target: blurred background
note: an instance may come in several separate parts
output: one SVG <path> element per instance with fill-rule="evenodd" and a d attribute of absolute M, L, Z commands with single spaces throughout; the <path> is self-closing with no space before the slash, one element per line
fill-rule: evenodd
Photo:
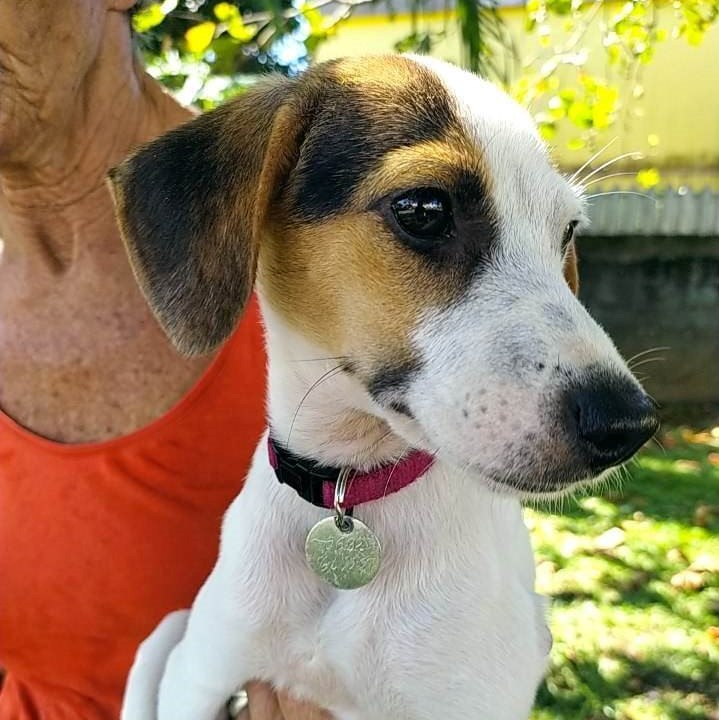
<path fill-rule="evenodd" d="M 665 425 L 659 437 L 602 494 L 566 500 L 561 506 L 526 510 L 537 554 L 539 590 L 553 597 L 552 628 L 555 640 L 549 675 L 539 693 L 534 719 L 719 720 L 719 0 L 611 2 L 607 0 L 354 0 L 167 0 L 137 3 L 133 20 L 137 44 L 148 70 L 183 102 L 205 110 L 248 87 L 267 71 L 295 75 L 313 62 L 353 54 L 413 51 L 451 60 L 492 79 L 530 109 L 561 170 L 585 182 L 591 226 L 579 241 L 582 300 L 610 334 L 661 407 Z"/>

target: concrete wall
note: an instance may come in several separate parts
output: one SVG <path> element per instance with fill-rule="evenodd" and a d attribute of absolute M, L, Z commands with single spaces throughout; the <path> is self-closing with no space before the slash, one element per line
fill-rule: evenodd
<path fill-rule="evenodd" d="M 679 408 L 704 407 L 710 414 L 719 407 L 719 240 L 711 237 L 580 237 L 581 281 L 580 297 L 592 314 L 609 333 L 626 358 L 649 348 L 661 346 L 670 348 L 657 354 L 665 360 L 643 364 L 635 370 L 639 376 L 647 374 L 646 388 L 661 404 Z"/>

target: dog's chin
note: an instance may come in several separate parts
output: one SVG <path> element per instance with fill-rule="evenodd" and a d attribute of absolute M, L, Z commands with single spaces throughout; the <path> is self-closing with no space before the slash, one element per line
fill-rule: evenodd
<path fill-rule="evenodd" d="M 491 491 L 501 495 L 515 497 L 522 501 L 549 501 L 572 495 L 579 491 L 592 486 L 598 482 L 596 478 L 589 477 L 572 481 L 541 485 L 527 482 L 519 482 L 510 477 L 499 481 L 492 479 L 484 479 Z"/>
<path fill-rule="evenodd" d="M 599 485 L 611 478 L 618 469 L 617 467 L 608 468 L 599 474 L 577 468 L 553 471 L 543 470 L 500 473 L 495 470 L 489 471 L 473 465 L 470 470 L 494 493 L 529 501 L 555 500 Z"/>

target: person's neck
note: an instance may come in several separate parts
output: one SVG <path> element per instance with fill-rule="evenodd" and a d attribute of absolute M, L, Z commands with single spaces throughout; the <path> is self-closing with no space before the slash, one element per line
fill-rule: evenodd
<path fill-rule="evenodd" d="M 153 137 L 191 117 L 190 111 L 180 106 L 141 70 L 128 43 L 122 41 L 120 27 L 107 40 L 68 109 L 69 116 L 40 128 L 28 128 L 28 132 L 37 132 L 37 138 L 22 154 L 0 167 L 0 237 L 3 243 L 3 262 L 23 265 L 25 273 L 65 274 L 80 258 L 105 250 L 116 252 L 119 239 L 110 195 L 105 183 L 107 170 L 121 161 L 134 146 Z"/>

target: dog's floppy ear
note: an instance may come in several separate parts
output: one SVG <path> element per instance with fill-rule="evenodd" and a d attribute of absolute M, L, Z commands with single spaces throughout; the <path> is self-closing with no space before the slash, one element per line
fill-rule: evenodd
<path fill-rule="evenodd" d="M 564 275 L 567 283 L 575 296 L 578 294 L 579 288 L 579 283 L 578 260 L 575 241 L 573 240 L 566 249 L 564 264 Z"/>
<path fill-rule="evenodd" d="M 265 82 L 232 101 L 173 130 L 139 149 L 109 175 L 121 231 L 136 277 L 159 322 L 180 351 L 189 354 L 208 352 L 224 340 L 232 331 L 253 289 L 258 250 L 258 237 L 276 189 L 296 156 L 302 126 L 292 99 L 297 82 L 281 78 Z"/>

